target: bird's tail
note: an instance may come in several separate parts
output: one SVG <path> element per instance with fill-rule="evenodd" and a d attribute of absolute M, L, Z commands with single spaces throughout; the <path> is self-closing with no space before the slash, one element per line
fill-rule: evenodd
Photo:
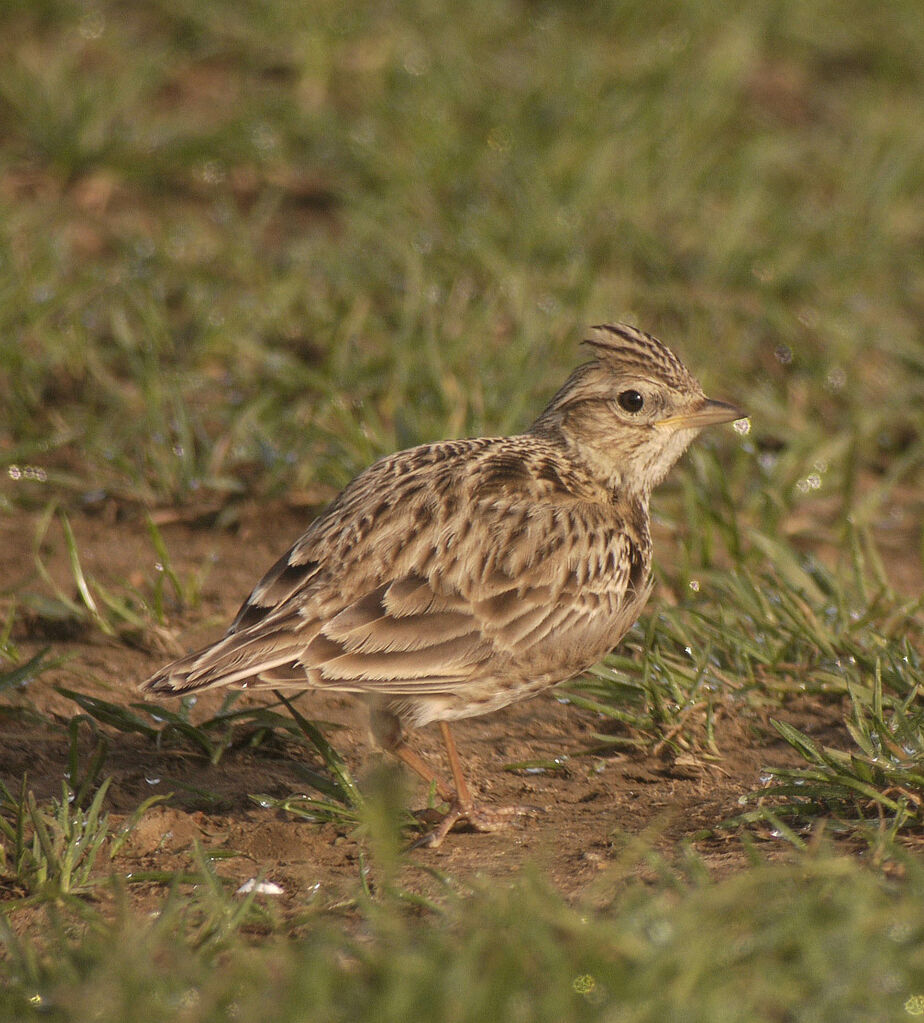
<path fill-rule="evenodd" d="M 140 684 L 139 688 L 143 693 L 155 695 L 178 695 L 222 684 L 224 679 L 217 677 L 214 672 L 202 671 L 202 663 L 214 647 L 207 647 L 186 655 L 165 666 Z"/>
<path fill-rule="evenodd" d="M 299 643 L 287 628 L 287 622 L 282 622 L 279 628 L 269 632 L 264 629 L 253 631 L 231 632 L 215 643 L 178 659 L 167 665 L 139 685 L 142 692 L 157 695 L 182 694 L 219 686 L 244 687 L 266 687 L 288 683 L 307 685 L 305 669 L 298 663 Z"/>

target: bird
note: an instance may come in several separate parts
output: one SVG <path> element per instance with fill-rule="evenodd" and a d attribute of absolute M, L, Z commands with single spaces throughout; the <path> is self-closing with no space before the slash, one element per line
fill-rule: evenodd
<path fill-rule="evenodd" d="M 447 440 L 423 444 L 379 459 L 354 479 L 255 585 L 223 638 L 162 668 L 140 685 L 143 691 L 160 697 L 223 686 L 251 689 L 336 691 L 355 694 L 368 704 L 371 738 L 431 785 L 449 807 L 427 839 L 436 848 L 460 821 L 481 832 L 499 830 L 517 809 L 481 806 L 472 796 L 450 726 L 453 721 L 494 712 L 579 675 L 614 649 L 641 613 L 652 589 L 649 496 L 704 427 L 745 418 L 739 406 L 707 398 L 701 386 L 667 345 L 633 326 L 620 323 L 593 326 L 584 340 L 592 357 L 576 367 L 529 429 L 520 435 Z M 433 722 L 440 726 L 453 785 L 449 786 L 411 745 L 410 733 Z"/>

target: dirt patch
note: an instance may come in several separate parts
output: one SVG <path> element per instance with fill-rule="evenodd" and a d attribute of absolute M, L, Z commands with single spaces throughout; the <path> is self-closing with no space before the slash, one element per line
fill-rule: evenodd
<path fill-rule="evenodd" d="M 714 829 L 741 811 L 739 798 L 757 787 L 762 766 L 796 762 L 795 756 L 753 709 L 741 716 L 731 700 L 720 708 L 715 726 L 720 759 L 690 757 L 675 761 L 630 753 L 569 756 L 560 771 L 510 773 L 503 765 L 581 753 L 601 725 L 599 718 L 546 694 L 496 714 L 459 723 L 455 734 L 476 793 L 489 805 L 525 804 L 538 810 L 498 834 L 454 833 L 440 849 L 416 849 L 411 862 L 462 878 L 508 876 L 528 862 L 536 863 L 567 896 L 585 891 L 625 848 L 626 837 L 644 832 L 662 849 L 688 839 L 707 864 L 722 873 L 745 863 L 739 839 Z M 107 806 L 119 820 L 151 795 L 173 793 L 172 799 L 149 810 L 123 848 L 114 866 L 124 874 L 184 870 L 192 865 L 195 845 L 237 854 L 221 860 L 219 872 L 240 884 L 259 874 L 281 886 L 293 902 L 304 902 L 306 893 L 355 891 L 363 848 L 348 826 L 305 822 L 257 804 L 255 793 L 280 798 L 306 789 L 298 768 L 320 768 L 300 745 L 283 741 L 228 750 L 216 766 L 188 747 L 161 748 L 148 736 L 105 731 L 109 749 L 102 775 L 112 777 Z M 188 578 L 213 564 L 202 580 L 200 602 L 194 611 L 174 610 L 169 629 L 142 649 L 63 622 L 58 636 L 45 619 L 20 612 L 14 641 L 26 657 L 47 645 L 61 662 L 30 684 L 26 695 L 35 707 L 65 723 L 78 710 L 54 685 L 128 705 L 139 698 L 134 686 L 172 655 L 171 646 L 187 649 L 220 635 L 255 580 L 311 519 L 310 511 L 279 507 L 243 515 L 232 530 L 213 530 L 175 521 L 162 527 L 178 574 Z M 143 521 L 90 515 L 72 521 L 84 572 L 117 589 L 128 581 L 142 592 L 153 584 L 156 557 Z M 15 792 L 24 774 L 39 799 L 59 795 L 69 753 L 67 729 L 33 726 L 16 714 L 0 720 L 0 778 Z M 337 727 L 329 735 L 362 785 L 379 759 L 367 741 L 364 709 L 343 695 L 317 694 L 301 701 L 302 712 Z M 49 589 L 34 573 L 27 539 L 35 534 L 36 514 L 0 520 L 0 571 L 17 592 Z M 790 710 L 791 723 L 825 741 L 845 741 L 840 705 L 807 700 Z M 41 552 L 51 578 L 67 593 L 74 589 L 62 533 L 51 529 Z M 416 734 L 415 746 L 443 770 L 443 755 L 436 728 Z M 425 788 L 408 776 L 406 799 L 412 808 L 425 806 Z M 410 866 L 406 882 L 424 889 L 433 886 L 428 874 Z M 204 716 L 218 707 L 221 693 L 206 693 L 197 708 Z M 160 897 L 154 885 L 131 888 L 137 900 Z M 767 837 L 768 855 L 784 855 L 788 847 Z M 87 726 L 82 732 L 81 751 L 87 757 L 94 741 Z M 246 693 L 240 706 L 261 700 Z"/>

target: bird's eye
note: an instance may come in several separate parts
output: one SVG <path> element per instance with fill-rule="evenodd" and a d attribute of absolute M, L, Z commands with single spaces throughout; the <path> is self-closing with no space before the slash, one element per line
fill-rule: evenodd
<path fill-rule="evenodd" d="M 644 399 L 641 393 L 633 389 L 629 389 L 620 393 L 617 397 L 617 401 L 621 408 L 630 413 L 638 413 L 643 407 L 644 403 Z"/>

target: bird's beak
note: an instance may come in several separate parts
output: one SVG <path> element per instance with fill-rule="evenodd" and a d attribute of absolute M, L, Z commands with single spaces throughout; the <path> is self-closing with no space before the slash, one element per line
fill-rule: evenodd
<path fill-rule="evenodd" d="M 685 413 L 662 419 L 655 424 L 657 428 L 673 431 L 693 428 L 698 429 L 711 425 L 724 423 L 746 418 L 746 413 L 735 405 L 721 401 L 709 399 L 703 399 L 702 403 L 697 407 Z"/>

